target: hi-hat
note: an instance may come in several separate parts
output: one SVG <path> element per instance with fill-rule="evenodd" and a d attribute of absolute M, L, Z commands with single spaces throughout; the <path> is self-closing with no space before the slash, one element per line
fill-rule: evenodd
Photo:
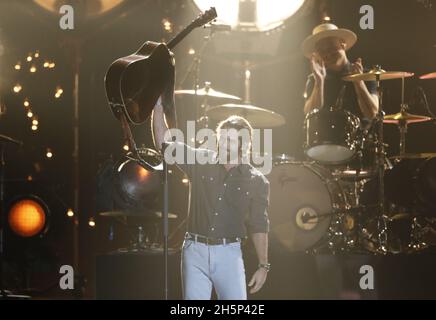
<path fill-rule="evenodd" d="M 252 105 L 232 104 L 225 104 L 210 108 L 207 112 L 207 115 L 211 118 L 218 120 L 223 120 L 233 115 L 237 115 L 243 117 L 250 122 L 253 127 L 262 128 L 266 128 L 277 127 L 285 124 L 285 118 L 281 115 L 275 112 L 268 109 L 257 107 Z"/>
<path fill-rule="evenodd" d="M 374 68 L 368 72 L 359 74 L 353 74 L 343 77 L 343 80 L 348 81 L 377 81 L 377 79 L 382 80 L 386 80 L 406 78 L 414 76 L 414 73 L 407 72 L 401 71 L 386 71 L 382 69 L 376 68 Z"/>
<path fill-rule="evenodd" d="M 425 122 L 433 120 L 431 117 L 424 116 L 411 114 L 406 112 L 407 111 L 402 111 L 400 112 L 395 114 L 385 115 L 384 118 L 383 122 L 389 124 L 397 124 L 407 123 L 405 124 L 416 123 Z"/>
<path fill-rule="evenodd" d="M 431 72 L 433 73 L 429 73 L 421 76 L 419 78 L 424 80 L 429 79 L 436 79 L 436 72 Z"/>
<path fill-rule="evenodd" d="M 222 99 L 235 100 L 241 100 L 241 98 L 236 96 L 215 90 L 213 88 L 209 87 L 205 87 L 197 89 L 197 91 L 193 90 L 176 90 L 175 93 L 177 95 L 191 95 L 196 96 L 194 95 L 205 97 L 209 97 Z"/>

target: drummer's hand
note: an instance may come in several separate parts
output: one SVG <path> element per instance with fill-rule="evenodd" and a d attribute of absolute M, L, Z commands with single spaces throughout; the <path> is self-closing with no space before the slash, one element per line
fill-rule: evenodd
<path fill-rule="evenodd" d="M 317 54 L 313 54 L 311 58 L 311 67 L 314 77 L 315 75 L 315 79 L 319 84 L 319 82 L 323 82 L 326 76 L 326 70 L 324 62 Z"/>
<path fill-rule="evenodd" d="M 352 64 L 351 69 L 351 73 L 354 74 L 361 74 L 363 73 L 363 69 L 362 60 L 363 59 L 359 58 L 355 61 L 356 62 Z"/>

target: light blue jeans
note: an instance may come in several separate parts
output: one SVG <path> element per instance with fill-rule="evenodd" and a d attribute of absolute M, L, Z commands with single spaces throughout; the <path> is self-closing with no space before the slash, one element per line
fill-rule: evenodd
<path fill-rule="evenodd" d="M 183 289 L 184 299 L 189 300 L 207 300 L 211 299 L 212 287 L 214 287 L 219 300 L 246 300 L 247 296 L 245 272 L 240 242 L 220 245 L 209 245 L 191 240 L 185 239 L 183 244 L 181 268 L 182 268 Z"/>

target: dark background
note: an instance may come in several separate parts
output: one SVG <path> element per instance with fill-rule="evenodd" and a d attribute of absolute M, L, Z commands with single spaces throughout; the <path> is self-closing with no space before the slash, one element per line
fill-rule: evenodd
<path fill-rule="evenodd" d="M 72 97 L 73 79 L 73 63 L 77 51 L 80 58 L 80 145 L 79 165 L 80 199 L 78 214 L 79 222 L 79 273 L 87 279 L 85 298 L 95 297 L 95 256 L 126 245 L 127 236 L 118 225 L 115 240 L 108 240 L 108 231 L 113 222 L 98 216 L 99 209 L 96 204 L 96 182 L 98 169 L 111 155 L 116 161 L 122 154 L 123 139 L 120 125 L 110 112 L 106 101 L 103 78 L 110 63 L 137 50 L 145 40 L 167 41 L 199 13 L 188 0 L 127 1 L 101 17 L 86 18 L 76 11 L 75 31 L 62 31 L 58 25 L 59 16 L 43 10 L 31 1 L 0 0 L 0 89 L 8 111 L 0 119 L 0 132 L 23 141 L 25 146 L 20 149 L 8 148 L 6 197 L 7 201 L 22 193 L 37 193 L 49 203 L 53 220 L 47 236 L 36 244 L 45 253 L 43 261 L 48 261 L 42 277 L 41 268 L 33 267 L 34 277 L 50 279 L 41 284 L 35 281 L 31 284 L 41 290 L 40 294 L 61 296 L 66 294 L 55 291 L 58 265 L 73 264 L 73 220 L 66 217 L 66 209 L 73 207 L 73 102 Z M 436 70 L 436 8 L 428 8 L 429 1 L 403 0 L 364 1 L 354 0 L 314 1 L 305 13 L 289 21 L 280 33 L 277 48 L 271 49 L 271 54 L 253 54 L 248 57 L 253 66 L 251 100 L 254 105 L 268 108 L 282 114 L 287 120 L 286 125 L 273 130 L 273 153 L 288 153 L 295 158 L 302 158 L 303 93 L 306 77 L 309 72 L 308 65 L 300 50 L 301 42 L 319 22 L 323 13 L 327 13 L 335 24 L 354 31 L 360 38 L 348 55 L 351 60 L 361 57 L 367 67 L 380 63 L 385 70 L 397 70 L 413 72 L 418 76 Z M 241 64 L 246 56 L 228 53 L 233 50 L 232 43 L 219 35 L 206 47 L 200 70 L 200 83 L 211 80 L 213 88 L 243 97 L 243 69 Z M 208 31 L 201 29 L 193 31 L 174 51 L 177 63 L 177 88 L 189 89 L 193 86 L 192 74 L 181 84 L 194 57 L 187 53 L 190 48 L 199 49 Z M 429 122 L 410 126 L 407 138 L 407 152 L 436 152 L 436 126 Z M 428 115 L 423 106 L 415 97 L 416 88 L 421 85 L 427 95 L 431 110 L 436 113 L 436 80 L 423 81 L 416 77 L 406 80 L 406 101 L 410 103 L 410 113 Z M 175 168 L 170 180 L 172 193 L 170 210 L 180 216 L 171 226 L 172 231 L 182 223 L 186 214 L 188 187 L 181 183 L 182 173 Z M 50 71 L 44 70 L 31 75 L 26 70 L 16 71 L 13 67 L 20 60 L 24 67 L 26 55 L 38 49 L 42 57 L 56 62 L 56 68 Z M 401 81 L 383 82 L 385 109 L 387 114 L 399 112 Z M 375 30 L 361 30 L 359 26 L 359 7 L 369 4 L 375 9 Z M 180 123 L 194 118 L 193 100 L 177 98 L 177 108 Z M 25 97 L 30 99 L 40 123 L 38 132 L 32 132 L 22 104 Z M 399 133 L 395 126 L 386 126 L 386 140 L 389 155 L 398 154 Z M 149 121 L 133 129 L 137 143 L 152 147 Z M 304 257 L 299 260 L 290 255 L 290 261 L 303 261 L 293 265 L 298 275 L 304 273 L 306 264 L 314 265 L 310 258 Z M 31 246 L 12 239 L 7 247 L 9 252 L 24 252 L 23 246 Z M 168 33 L 163 29 L 162 18 L 173 22 L 173 33 Z M 61 85 L 65 92 L 60 99 L 53 99 L 54 87 Z M 16 82 L 23 84 L 23 91 L 15 95 L 11 89 Z M 299 295 L 294 293 L 280 298 L 314 297 L 310 292 Z M 262 35 L 255 41 L 268 48 L 268 36 Z M 177 246 L 183 233 L 183 225 L 171 244 Z M 54 155 L 52 159 L 45 158 L 46 148 L 52 148 Z M 96 218 L 96 228 L 88 227 L 89 218 Z M 48 282 L 53 284 L 52 291 L 45 291 Z M 14 265 L 10 264 L 9 275 L 14 274 Z M 20 287 L 15 280 L 10 280 L 10 285 Z M 18 274 L 7 279 L 20 279 Z M 33 179 L 32 183 L 27 181 L 29 174 Z"/>

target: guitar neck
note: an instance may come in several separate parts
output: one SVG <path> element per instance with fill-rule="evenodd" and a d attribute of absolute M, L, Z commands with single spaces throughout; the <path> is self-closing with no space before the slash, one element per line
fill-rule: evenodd
<path fill-rule="evenodd" d="M 172 39 L 167 43 L 167 47 L 171 50 L 172 49 L 189 34 L 195 27 L 191 25 L 189 25 L 179 33 Z"/>

